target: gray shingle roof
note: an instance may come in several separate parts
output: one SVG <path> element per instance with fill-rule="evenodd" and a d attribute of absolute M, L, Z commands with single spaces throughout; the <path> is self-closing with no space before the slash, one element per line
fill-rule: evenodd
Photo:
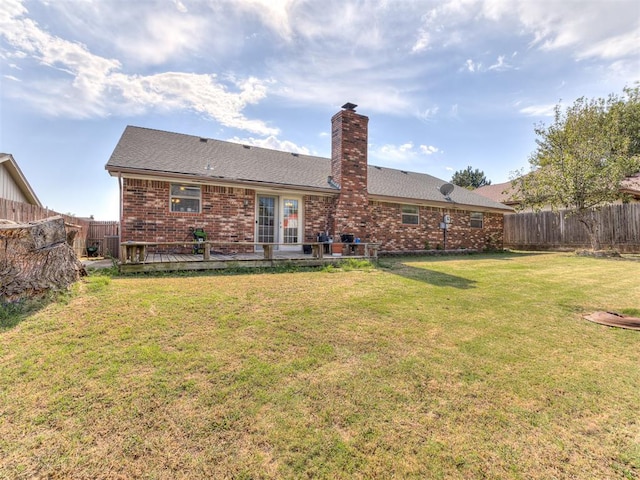
<path fill-rule="evenodd" d="M 128 126 L 124 132 L 105 168 L 112 174 L 122 171 L 155 174 L 199 177 L 199 181 L 209 179 L 222 181 L 277 185 L 290 188 L 336 191 L 328 182 L 331 171 L 330 159 L 319 157 L 285 152 L 211 139 L 132 126 Z M 368 187 L 369 195 L 419 201 L 442 202 L 446 201 L 438 188 L 446 182 L 430 175 L 373 166 L 368 167 Z M 450 196 L 452 206 L 466 206 L 489 209 L 510 211 L 510 208 L 457 186 Z"/>
<path fill-rule="evenodd" d="M 476 194 L 507 205 L 516 205 L 520 201 L 516 200 L 511 199 L 515 193 L 511 181 L 507 182 L 488 185 L 480 187 L 474 190 Z"/>

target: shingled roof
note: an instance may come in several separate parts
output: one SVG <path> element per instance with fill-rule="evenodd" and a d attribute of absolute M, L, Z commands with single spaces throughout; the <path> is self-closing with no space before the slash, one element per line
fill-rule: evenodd
<path fill-rule="evenodd" d="M 514 199 L 514 188 L 511 181 L 507 182 L 482 186 L 474 190 L 476 194 L 507 205 L 518 205 L 520 202 Z"/>
<path fill-rule="evenodd" d="M 336 186 L 329 182 L 331 163 L 328 158 L 286 152 L 229 142 L 132 126 L 128 126 L 105 167 L 111 175 L 132 174 L 179 178 L 205 182 L 209 181 L 250 185 L 260 185 L 330 193 L 338 192 Z M 471 207 L 477 209 L 508 212 L 511 208 L 462 188 L 455 188 L 447 201 L 438 189 L 446 182 L 430 175 L 374 166 L 368 166 L 368 192 L 371 199 L 380 198 L 446 204 L 455 208 Z"/>

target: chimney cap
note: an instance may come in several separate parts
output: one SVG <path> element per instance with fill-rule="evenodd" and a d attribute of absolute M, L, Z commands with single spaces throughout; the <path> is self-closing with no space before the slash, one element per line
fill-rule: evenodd
<path fill-rule="evenodd" d="M 348 110 L 355 111 L 355 109 L 357 106 L 358 105 L 348 102 L 341 107 L 342 108 Z"/>

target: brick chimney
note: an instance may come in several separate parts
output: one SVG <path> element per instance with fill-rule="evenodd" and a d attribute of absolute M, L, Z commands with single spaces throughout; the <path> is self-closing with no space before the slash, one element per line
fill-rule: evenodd
<path fill-rule="evenodd" d="M 341 190 L 336 201 L 333 222 L 333 235 L 342 234 L 351 234 L 365 241 L 369 240 L 367 229 L 369 218 L 367 178 L 368 117 L 356 113 L 355 108 L 358 106 L 347 102 L 342 108 L 344 108 L 332 117 L 332 156 L 331 161 L 332 183 L 337 184 Z"/>

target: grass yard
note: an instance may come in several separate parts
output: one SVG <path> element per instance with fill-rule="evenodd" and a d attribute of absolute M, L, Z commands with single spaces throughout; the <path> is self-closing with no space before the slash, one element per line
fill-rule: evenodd
<path fill-rule="evenodd" d="M 0 334 L 0 478 L 149 479 L 197 478 L 460 479 L 627 479 L 640 478 L 640 332 L 601 326 L 581 319 L 581 315 L 600 309 L 640 315 L 640 262 L 585 258 L 562 253 L 512 254 L 382 260 L 378 268 L 287 273 L 148 277 L 88 277 L 67 299 L 6 323 Z"/>

